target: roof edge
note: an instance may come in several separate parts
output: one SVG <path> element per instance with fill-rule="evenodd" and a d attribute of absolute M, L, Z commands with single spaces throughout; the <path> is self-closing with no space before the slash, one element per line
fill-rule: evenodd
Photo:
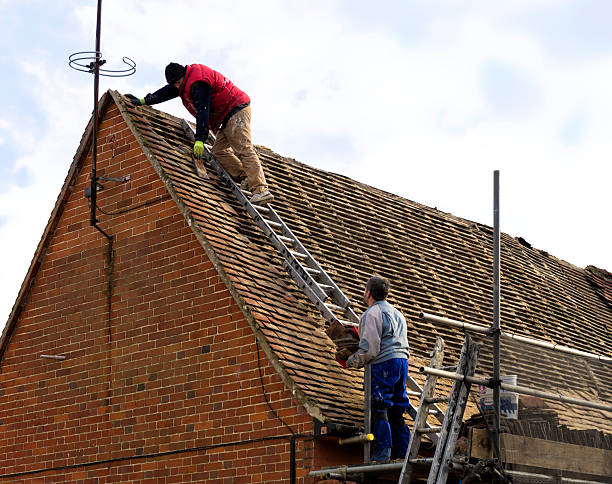
<path fill-rule="evenodd" d="M 257 341 L 261 346 L 264 353 L 281 378 L 287 388 L 312 417 L 322 422 L 327 420 L 317 403 L 309 398 L 292 379 L 277 356 L 273 351 L 266 338 L 257 323 L 247 304 L 234 285 L 226 271 L 214 248 L 198 225 L 190 210 L 176 191 L 170 179 L 134 123 L 128 113 L 121 95 L 116 91 L 108 90 L 117 105 L 125 121 L 142 148 L 145 155 L 164 184 L 168 192 L 185 218 L 188 225 L 204 249 L 207 255 L 253 331 Z"/>
<path fill-rule="evenodd" d="M 49 244 L 50 239 L 57 226 L 57 222 L 63 211 L 64 206 L 71 194 L 79 163 L 88 153 L 92 135 L 94 118 L 92 114 L 84 132 L 59 195 L 34 254 L 32 260 L 1 336 L 0 337 L 0 367 L 4 358 L 5 352 L 22 310 L 24 308 Z M 104 93 L 99 102 L 97 115 L 99 121 L 106 111 L 111 100 L 109 93 Z"/>

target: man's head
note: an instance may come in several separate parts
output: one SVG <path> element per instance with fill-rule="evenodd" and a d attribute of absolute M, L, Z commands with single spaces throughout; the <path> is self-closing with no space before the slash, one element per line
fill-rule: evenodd
<path fill-rule="evenodd" d="M 186 67 L 181 65 L 177 63 L 171 62 L 166 66 L 165 71 L 165 76 L 168 84 L 175 84 L 185 76 L 186 71 Z"/>
<path fill-rule="evenodd" d="M 369 306 L 378 301 L 386 300 L 389 292 L 389 281 L 385 278 L 378 276 L 373 276 L 367 282 L 364 294 L 364 302 Z"/>

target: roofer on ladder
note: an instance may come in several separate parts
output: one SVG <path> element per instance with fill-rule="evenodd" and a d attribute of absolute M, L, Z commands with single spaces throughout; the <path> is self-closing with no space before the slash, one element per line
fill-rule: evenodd
<path fill-rule="evenodd" d="M 375 275 L 367 281 L 363 300 L 368 307 L 361 317 L 359 327 L 360 342 L 358 350 L 347 359 L 346 366 L 350 368 L 360 368 L 371 362 L 371 405 L 373 420 L 373 432 L 375 439 L 372 460 L 379 462 L 390 460 L 392 448 L 396 459 L 404 458 L 410 439 L 410 431 L 405 423 L 403 415 L 409 404 L 405 383 L 408 376 L 409 347 L 407 337 L 407 326 L 403 314 L 386 301 L 389 291 L 389 280 Z"/>
<path fill-rule="evenodd" d="M 155 92 L 140 99 L 130 94 L 126 95 L 135 105 L 152 105 L 164 102 L 180 96 L 185 107 L 196 119 L 196 131 L 193 152 L 196 157 L 201 157 L 204 152 L 204 143 L 208 136 L 209 129 L 217 136 L 212 148 L 212 154 L 238 183 L 247 179 L 249 188 L 252 193 L 251 203 L 262 203 L 271 201 L 273 196 L 268 189 L 260 161 L 252 143 L 250 127 L 251 113 L 249 96 L 220 73 L 202 64 L 194 64 L 185 66 L 172 62 L 166 66 L 165 75 L 168 84 Z"/>

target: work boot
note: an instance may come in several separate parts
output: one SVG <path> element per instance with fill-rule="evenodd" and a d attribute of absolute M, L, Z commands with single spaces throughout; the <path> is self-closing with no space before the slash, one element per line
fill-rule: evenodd
<path fill-rule="evenodd" d="M 271 202 L 274 198 L 272 194 L 271 194 L 269 190 L 265 190 L 265 191 L 254 194 L 249 201 L 253 204 L 260 204 L 268 202 Z"/>

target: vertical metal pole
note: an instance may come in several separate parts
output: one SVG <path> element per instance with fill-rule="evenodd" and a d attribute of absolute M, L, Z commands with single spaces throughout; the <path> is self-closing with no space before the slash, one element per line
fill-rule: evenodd
<path fill-rule="evenodd" d="M 367 434 L 371 433 L 371 364 L 369 363 L 365 366 L 364 373 L 364 433 Z M 364 442 L 364 463 L 369 463 L 371 460 L 371 445 L 369 441 Z"/>
<path fill-rule="evenodd" d="M 500 460 L 500 385 L 501 381 L 500 374 L 500 273 L 500 215 L 499 186 L 499 170 L 494 170 L 494 219 L 493 242 L 493 325 L 492 329 L 493 341 L 493 389 L 494 393 L 493 397 L 494 401 L 494 425 L 493 446 L 495 453 L 495 458 Z"/>
<path fill-rule="evenodd" d="M 292 434 L 290 441 L 290 484 L 296 484 L 296 434 Z"/>
<path fill-rule="evenodd" d="M 95 54 L 95 60 L 93 64 L 94 82 L 94 105 L 93 116 L 92 165 L 91 188 L 91 202 L 90 225 L 95 226 L 97 221 L 96 216 L 97 190 L 97 182 L 98 180 L 96 171 L 97 155 L 98 108 L 99 74 L 101 52 L 100 51 L 101 13 L 101 0 L 98 0 L 97 7 L 97 22 L 96 31 Z"/>

